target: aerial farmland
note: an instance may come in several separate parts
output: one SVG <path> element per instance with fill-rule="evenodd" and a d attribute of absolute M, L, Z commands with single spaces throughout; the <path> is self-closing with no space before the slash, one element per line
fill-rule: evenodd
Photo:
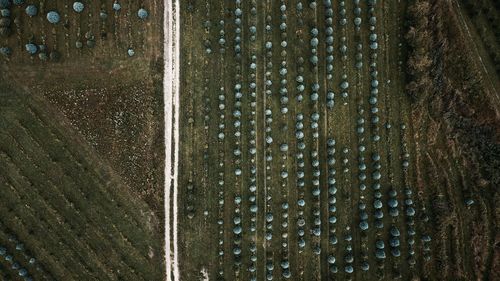
<path fill-rule="evenodd" d="M 163 189 L 158 187 L 163 185 L 163 115 L 162 66 L 163 2 L 157 1 L 2 1 L 1 5 L 0 119 L 0 201 L 0 280 L 162 280 L 165 275 L 163 243 Z"/>
<path fill-rule="evenodd" d="M 118 280 L 219 281 L 302 280 L 500 280 L 499 192 L 500 180 L 500 81 L 499 69 L 500 7 L 494 0 L 393 0 L 186 0 L 146 1 L 126 0 L 100 1 L 0 0 L 0 280 Z"/>
<path fill-rule="evenodd" d="M 465 128 L 457 124 L 447 124 L 462 113 L 448 113 L 456 101 L 431 87 L 453 87 L 455 77 L 431 77 L 435 75 L 461 75 L 457 73 L 436 73 L 441 66 L 409 61 L 419 59 L 413 52 L 421 52 L 421 56 L 445 56 L 436 52 L 457 52 L 455 44 L 472 44 L 450 37 L 446 47 L 419 46 L 413 37 L 426 33 L 461 32 L 445 30 L 446 25 L 459 26 L 459 7 L 444 1 L 186 1 L 181 3 L 181 105 L 178 221 L 180 280 L 316 280 L 492 280 L 491 271 L 484 262 L 493 260 L 494 251 L 486 240 L 496 237 L 494 197 L 498 170 L 486 181 L 471 166 L 493 163 L 498 168 L 498 138 L 493 143 L 490 162 L 470 159 L 462 149 Z M 485 100 L 498 98 L 498 75 L 492 72 L 491 78 L 483 77 L 484 87 L 474 102 L 462 101 L 460 107 L 472 107 L 484 102 L 486 114 L 497 121 L 477 121 L 498 129 L 498 107 L 486 104 Z M 416 67 L 427 66 L 429 79 L 447 80 L 426 89 Z M 419 21 L 441 21 L 423 27 Z M 468 98 L 467 94 L 449 93 L 457 98 Z M 436 58 L 429 57 L 431 64 L 443 63 Z M 441 16 L 449 11 L 450 19 Z M 477 258 L 483 259 L 479 269 Z M 443 30 L 432 30 L 435 25 Z"/>

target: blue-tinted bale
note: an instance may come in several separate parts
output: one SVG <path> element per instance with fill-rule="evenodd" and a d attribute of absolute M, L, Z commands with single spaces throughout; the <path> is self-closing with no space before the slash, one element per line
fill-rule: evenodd
<path fill-rule="evenodd" d="M 408 209 L 407 207 L 406 214 L 406 215 L 411 217 L 415 215 L 415 209 L 413 207 L 409 207 Z"/>
<path fill-rule="evenodd" d="M 147 19 L 147 18 L 149 15 L 148 11 L 146 9 L 142 8 L 138 10 L 137 14 L 139 18 L 143 20 Z"/>
<path fill-rule="evenodd" d="M 400 249 L 398 248 L 394 248 L 391 250 L 391 254 L 395 257 L 399 257 L 401 254 Z"/>
<path fill-rule="evenodd" d="M 11 1 L 9 0 L 0 0 L 0 8 L 3 9 L 9 8 L 11 5 Z"/>
<path fill-rule="evenodd" d="M 361 221 L 359 225 L 361 230 L 366 231 L 369 227 L 368 223 L 365 221 Z"/>
<path fill-rule="evenodd" d="M 377 249 L 376 252 L 376 257 L 379 259 L 385 259 L 386 257 L 385 252 L 381 249 Z"/>
<path fill-rule="evenodd" d="M 113 3 L 113 10 L 118 11 L 122 10 L 121 9 L 121 4 L 117 3 L 119 2 L 114 2 L 116 3 Z"/>
<path fill-rule="evenodd" d="M 0 15 L 3 17 L 10 17 L 11 13 L 9 9 L 1 9 L 0 11 Z"/>
<path fill-rule="evenodd" d="M 73 10 L 78 13 L 84 12 L 83 11 L 85 6 L 84 5 L 82 2 L 77 1 L 73 3 Z"/>
<path fill-rule="evenodd" d="M 25 45 L 25 50 L 31 55 L 37 54 L 36 53 L 38 49 L 36 45 L 31 43 L 29 43 Z"/>
<path fill-rule="evenodd" d="M 4 56 L 10 56 L 12 53 L 12 49 L 9 47 L 0 47 L 0 54 Z"/>
<path fill-rule="evenodd" d="M 396 208 L 398 205 L 398 201 L 396 199 L 392 198 L 388 201 L 388 203 L 389 207 L 394 208 Z"/>
<path fill-rule="evenodd" d="M 398 238 L 394 237 L 390 239 L 390 243 L 391 247 L 399 247 L 400 245 L 400 240 Z"/>
<path fill-rule="evenodd" d="M 328 263 L 331 264 L 335 264 L 336 260 L 334 256 L 332 255 L 331 254 L 328 258 Z"/>
<path fill-rule="evenodd" d="M 30 17 L 36 16 L 38 12 L 38 8 L 34 5 L 28 5 L 25 10 L 26 14 Z"/>
<path fill-rule="evenodd" d="M 240 234 L 241 234 L 242 230 L 241 226 L 237 226 L 233 228 L 233 233 L 237 235 Z"/>
<path fill-rule="evenodd" d="M 369 266 L 368 262 L 364 261 L 363 261 L 361 265 L 361 267 L 363 271 L 367 271 L 369 270 Z"/>
<path fill-rule="evenodd" d="M 60 20 L 60 16 L 58 12 L 56 11 L 49 11 L 46 17 L 49 22 L 53 24 L 57 24 Z"/>
<path fill-rule="evenodd" d="M 400 236 L 400 232 L 397 228 L 393 226 L 393 228 L 392 226 L 390 232 L 393 237 L 398 237 Z"/>

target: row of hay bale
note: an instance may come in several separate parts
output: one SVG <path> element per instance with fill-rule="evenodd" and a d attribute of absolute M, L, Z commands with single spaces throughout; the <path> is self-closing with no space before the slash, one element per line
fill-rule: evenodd
<path fill-rule="evenodd" d="M 257 91 L 256 87 L 257 83 L 256 73 L 257 69 L 256 41 L 257 30 L 256 26 L 257 16 L 257 0 L 251 0 L 250 3 L 249 30 L 250 34 L 250 49 L 249 54 L 251 62 L 250 63 L 248 73 L 250 73 L 249 83 L 246 89 L 250 92 L 249 100 L 251 111 L 251 113 L 247 119 L 249 122 L 250 127 L 249 132 L 250 136 L 249 147 L 249 158 L 250 165 L 249 174 L 250 174 L 248 191 L 250 195 L 248 202 L 249 206 L 252 206 L 257 200 L 257 147 L 257 138 L 256 113 L 256 101 Z M 249 256 L 250 261 L 247 269 L 250 273 L 250 281 L 256 281 L 257 279 L 257 213 L 255 212 L 250 212 L 250 234 L 251 238 L 249 243 L 250 257 Z"/>

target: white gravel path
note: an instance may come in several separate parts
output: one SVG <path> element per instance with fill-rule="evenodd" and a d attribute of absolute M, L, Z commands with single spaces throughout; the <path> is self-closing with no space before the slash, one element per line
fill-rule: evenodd
<path fill-rule="evenodd" d="M 180 45 L 179 10 L 179 0 L 166 0 L 164 10 L 164 73 L 163 88 L 164 92 L 165 152 L 165 184 L 164 188 L 165 196 L 165 245 L 166 281 L 179 281 L 177 229 L 178 214 L 177 213 L 178 181 L 177 183 L 178 169 L 179 133 L 179 110 L 180 100 L 179 85 L 180 61 L 179 43 Z M 173 203 L 173 214 L 169 211 Z"/>

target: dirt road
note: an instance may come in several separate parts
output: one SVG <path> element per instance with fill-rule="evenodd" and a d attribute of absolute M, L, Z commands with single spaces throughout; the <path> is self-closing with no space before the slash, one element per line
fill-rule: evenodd
<path fill-rule="evenodd" d="M 164 188 L 165 194 L 165 250 L 166 272 L 166 281 L 179 280 L 178 252 L 177 233 L 177 210 L 178 184 L 177 180 L 178 170 L 179 130 L 179 107 L 180 103 L 179 90 L 180 57 L 179 46 L 180 39 L 179 18 L 179 0 L 166 0 L 164 8 L 164 80 L 163 86 L 164 88 L 165 148 L 165 184 Z"/>

